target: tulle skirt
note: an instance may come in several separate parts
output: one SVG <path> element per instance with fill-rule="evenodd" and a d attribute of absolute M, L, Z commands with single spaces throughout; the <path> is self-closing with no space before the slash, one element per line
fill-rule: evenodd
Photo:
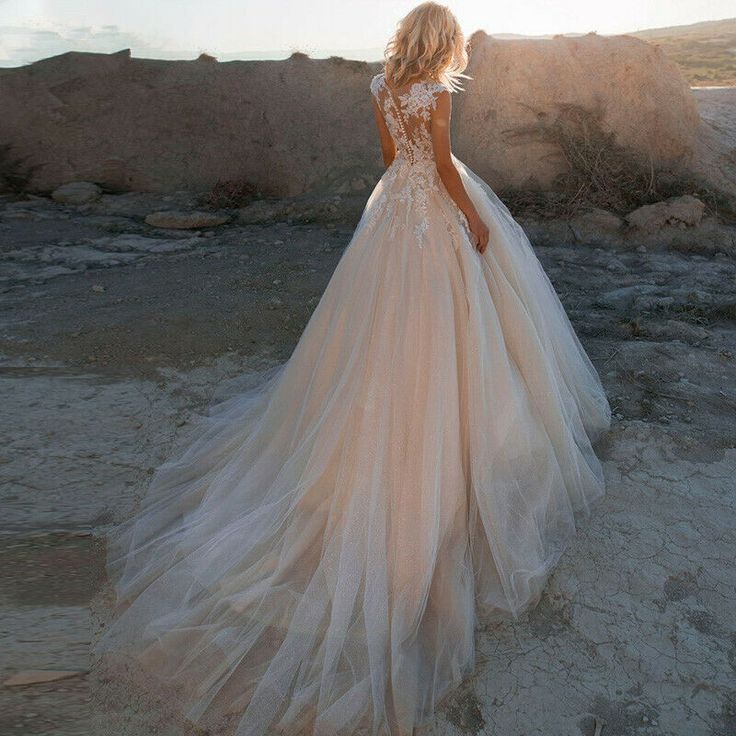
<path fill-rule="evenodd" d="M 474 669 L 474 628 L 483 617 L 516 617 L 538 601 L 546 579 L 575 531 L 576 512 L 589 513 L 591 503 L 604 493 L 603 473 L 592 446 L 610 426 L 610 410 L 603 388 L 525 234 L 487 184 L 455 158 L 467 191 L 490 230 L 490 244 L 482 256 L 470 243 L 465 218 L 443 188 L 429 193 L 422 209 L 405 200 L 407 172 L 389 169 L 372 193 L 353 236 L 289 360 L 267 372 L 256 385 L 214 405 L 197 418 L 184 449 L 157 469 L 137 514 L 111 536 L 108 563 L 119 601 L 118 615 L 98 646 L 98 652 L 131 655 L 175 695 L 188 718 L 213 727 L 226 723 L 239 736 L 274 734 L 407 734 L 431 716 L 438 700 Z"/>

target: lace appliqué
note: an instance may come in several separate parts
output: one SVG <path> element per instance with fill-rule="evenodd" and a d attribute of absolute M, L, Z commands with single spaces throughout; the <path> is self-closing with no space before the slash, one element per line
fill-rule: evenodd
<path fill-rule="evenodd" d="M 414 226 L 414 234 L 418 247 L 423 247 L 425 234 L 429 226 L 428 218 L 429 196 L 431 190 L 438 191 L 436 171 L 433 164 L 431 170 L 427 167 L 409 164 L 405 165 L 405 182 L 397 194 L 397 199 L 406 205 L 404 209 L 407 227 L 410 219 L 414 220 L 418 216 L 419 220 Z"/>
<path fill-rule="evenodd" d="M 389 170 L 393 170 L 392 183 L 399 170 L 406 180 L 395 196 L 397 200 L 405 204 L 406 222 L 419 216 L 419 222 L 414 225 L 413 231 L 417 244 L 421 249 L 429 226 L 428 217 L 429 193 L 439 190 L 439 178 L 436 170 L 429 126 L 431 112 L 436 106 L 438 93 L 447 87 L 433 82 L 416 82 L 404 94 L 394 95 L 385 82 L 385 75 L 381 73 L 373 77 L 370 85 L 371 93 L 376 97 L 396 147 L 396 157 Z M 393 231 L 398 225 L 395 221 L 392 226 Z M 386 186 L 383 195 L 389 190 Z"/>
<path fill-rule="evenodd" d="M 385 216 L 386 212 L 386 208 L 390 203 L 389 194 L 391 191 L 398 172 L 398 169 L 392 165 L 386 171 L 378 184 L 381 188 L 374 202 L 369 202 L 365 210 L 358 227 L 363 227 L 372 228 L 376 223 L 379 216 Z"/>
<path fill-rule="evenodd" d="M 406 115 L 412 116 L 417 115 L 427 122 L 430 118 L 431 112 L 436 106 L 436 94 L 445 89 L 445 86 L 435 83 L 415 83 L 408 92 L 402 95 L 398 96 Z"/>

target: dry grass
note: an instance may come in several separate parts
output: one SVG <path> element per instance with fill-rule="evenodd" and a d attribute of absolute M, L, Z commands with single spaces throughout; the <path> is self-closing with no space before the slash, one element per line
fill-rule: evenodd
<path fill-rule="evenodd" d="M 560 114 L 548 130 L 549 139 L 556 143 L 565 159 L 569 170 L 559 177 L 558 183 L 561 190 L 569 193 L 568 206 L 574 208 L 585 202 L 593 202 L 599 206 L 616 211 L 626 210 L 656 198 L 656 176 L 651 159 L 646 159 L 617 144 L 614 132 L 605 132 L 602 126 L 603 114 L 602 109 L 588 110 L 576 105 L 560 105 Z"/>
<path fill-rule="evenodd" d="M 691 194 L 704 200 L 712 211 L 727 214 L 731 211 L 728 200 L 693 177 L 679 172 L 656 168 L 650 158 L 639 154 L 618 144 L 614 133 L 603 129 L 603 108 L 588 109 L 572 104 L 560 104 L 555 120 L 544 123 L 545 116 L 539 114 L 539 123 L 509 134 L 508 138 L 522 138 L 553 145 L 566 164 L 566 171 L 556 178 L 553 192 L 537 192 L 517 190 L 506 190 L 501 194 L 508 206 L 517 213 L 531 213 L 543 217 L 570 217 L 589 206 L 600 207 L 623 215 L 641 206 L 675 196 Z"/>
<path fill-rule="evenodd" d="M 722 20 L 698 23 L 688 26 L 663 29 L 653 29 L 631 34 L 661 47 L 664 53 L 678 64 L 691 86 L 736 86 L 736 18 Z"/>

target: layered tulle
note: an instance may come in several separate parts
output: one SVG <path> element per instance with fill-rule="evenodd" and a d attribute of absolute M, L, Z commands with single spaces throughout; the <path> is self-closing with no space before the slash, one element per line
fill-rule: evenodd
<path fill-rule="evenodd" d="M 138 514 L 111 537 L 110 568 L 121 603 L 120 614 L 99 646 L 132 654 L 180 697 L 189 718 L 213 724 L 230 719 L 238 736 L 280 733 L 336 734 L 404 734 L 431 716 L 438 700 L 474 668 L 474 629 L 480 616 L 517 616 L 538 600 L 546 579 L 575 530 L 575 517 L 605 491 L 601 468 L 591 445 L 609 426 L 610 410 L 598 377 L 524 233 L 489 187 L 461 162 L 454 159 L 468 192 L 491 231 L 489 246 L 482 256 L 471 245 L 463 216 L 443 189 L 431 190 L 422 215 L 400 202 L 411 168 L 398 160 L 374 190 L 352 239 L 288 362 L 274 368 L 254 387 L 213 406 L 194 424 L 185 450 L 157 469 Z"/>

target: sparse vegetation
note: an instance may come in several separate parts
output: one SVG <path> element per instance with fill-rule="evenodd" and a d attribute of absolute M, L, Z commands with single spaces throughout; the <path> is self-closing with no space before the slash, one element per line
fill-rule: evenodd
<path fill-rule="evenodd" d="M 538 192 L 517 190 L 505 190 L 500 194 L 512 211 L 518 213 L 531 213 L 543 217 L 569 217 L 586 207 L 600 207 L 623 215 L 641 206 L 675 196 L 691 194 L 700 198 L 713 210 L 728 214 L 727 201 L 695 179 L 683 173 L 655 168 L 650 159 L 618 144 L 614 132 L 603 129 L 603 109 L 592 110 L 573 104 L 561 104 L 555 120 L 540 114 L 538 123 L 525 129 L 509 133 L 507 139 L 522 138 L 555 145 L 566 164 L 566 171 L 557 177 L 553 192 Z"/>
<path fill-rule="evenodd" d="M 736 19 L 699 23 L 689 26 L 649 30 L 631 34 L 661 47 L 664 53 L 679 65 L 691 86 L 736 86 Z"/>

